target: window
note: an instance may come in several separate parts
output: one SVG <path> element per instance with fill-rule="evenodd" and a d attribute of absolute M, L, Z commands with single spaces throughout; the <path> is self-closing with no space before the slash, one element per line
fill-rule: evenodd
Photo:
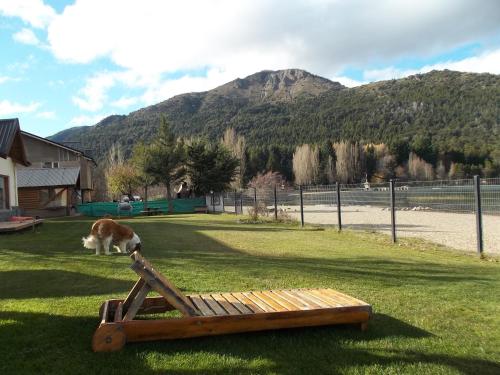
<path fill-rule="evenodd" d="M 0 175 L 0 210 L 4 209 L 8 209 L 10 208 L 9 199 L 9 180 L 7 176 L 4 176 Z"/>
<path fill-rule="evenodd" d="M 66 204 L 66 194 L 64 194 L 65 189 L 59 188 L 48 188 L 46 189 L 42 189 L 38 192 L 40 192 L 40 202 L 44 208 L 53 208 L 64 207 Z"/>
<path fill-rule="evenodd" d="M 49 162 L 43 162 L 42 165 L 43 168 L 59 168 L 59 162 L 53 162 L 47 161 Z"/>

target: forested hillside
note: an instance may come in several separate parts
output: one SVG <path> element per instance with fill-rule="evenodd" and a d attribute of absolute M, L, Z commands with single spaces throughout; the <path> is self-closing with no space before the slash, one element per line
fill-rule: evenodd
<path fill-rule="evenodd" d="M 91 149 L 97 157 L 103 156 L 113 143 L 122 144 L 127 155 L 138 140 L 150 140 L 156 133 L 161 115 L 165 115 L 177 135 L 186 137 L 201 136 L 214 140 L 220 139 L 227 128 L 232 127 L 247 140 L 249 173 L 279 167 L 284 175 L 291 176 L 291 161 L 294 148 L 302 143 L 319 144 L 344 140 L 362 143 L 385 143 L 401 163 L 411 151 L 433 165 L 439 161 L 481 165 L 490 159 L 500 164 L 500 79 L 499 75 L 436 71 L 395 80 L 377 82 L 353 88 L 349 88 L 303 71 L 294 69 L 274 72 L 265 71 L 234 81 L 208 92 L 183 94 L 124 116 L 110 116 L 94 126 L 73 128 L 59 133 L 50 138 L 59 142 L 78 141 L 84 149 Z"/>

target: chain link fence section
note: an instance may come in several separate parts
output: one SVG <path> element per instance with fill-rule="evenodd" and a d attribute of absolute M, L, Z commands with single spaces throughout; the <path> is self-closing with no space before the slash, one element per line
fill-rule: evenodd
<path fill-rule="evenodd" d="M 483 232 L 484 249 L 486 253 L 493 253 L 500 254 L 500 178 L 491 178 L 489 179 L 481 179 L 481 197 Z"/>
<path fill-rule="evenodd" d="M 395 186 L 396 220 L 396 232 L 398 237 L 416 237 L 454 248 L 473 252 L 477 249 L 474 187 L 472 178 L 462 180 L 440 181 L 424 181 L 396 182 Z"/>
<path fill-rule="evenodd" d="M 479 182 L 482 220 L 478 221 L 478 206 L 476 200 L 476 190 L 473 179 L 433 181 L 394 181 L 394 195 L 395 237 L 411 237 L 420 238 L 460 250 L 479 251 L 478 234 L 482 233 L 482 247 L 486 253 L 500 254 L 500 178 L 479 179 Z M 360 184 L 324 185 L 314 185 L 258 189 L 250 188 L 235 192 L 226 192 L 223 196 L 225 212 L 248 214 L 250 208 L 257 207 L 261 215 L 274 216 L 275 203 L 278 211 L 283 211 L 301 223 L 302 216 L 305 224 L 326 225 L 340 227 L 339 218 L 343 229 L 377 231 L 392 235 L 391 183 L 362 183 Z M 338 214 L 338 194 L 340 198 L 341 215 Z M 482 224 L 482 230 L 478 232 L 478 223 Z"/>
<path fill-rule="evenodd" d="M 389 183 L 383 183 L 373 184 L 363 183 L 361 184 L 344 184 L 340 185 L 340 194 L 342 221 L 343 227 L 348 229 L 374 231 L 380 231 L 384 233 L 391 234 L 390 190 Z"/>

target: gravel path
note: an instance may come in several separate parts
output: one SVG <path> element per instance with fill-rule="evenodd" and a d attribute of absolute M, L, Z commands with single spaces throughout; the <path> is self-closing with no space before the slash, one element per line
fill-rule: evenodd
<path fill-rule="evenodd" d="M 475 214 L 450 213 L 429 211 L 402 211 L 396 210 L 397 236 L 412 237 L 417 237 L 453 248 L 473 252 L 477 251 Z M 390 211 L 381 207 L 365 206 L 344 206 L 342 210 L 342 220 L 343 226 L 353 229 L 372 230 L 390 234 Z M 500 254 L 500 216 L 483 215 L 483 230 L 484 250 L 486 254 Z M 322 205 L 316 206 L 306 206 L 304 210 L 305 222 L 313 224 L 337 224 L 337 215 L 335 207 Z M 298 206 L 284 206 L 290 215 L 300 221 L 300 210 Z"/>

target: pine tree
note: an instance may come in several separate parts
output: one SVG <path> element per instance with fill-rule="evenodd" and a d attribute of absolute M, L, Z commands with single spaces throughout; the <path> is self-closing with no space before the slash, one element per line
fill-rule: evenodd
<path fill-rule="evenodd" d="M 172 193 L 172 186 L 183 178 L 185 174 L 183 163 L 185 158 L 184 145 L 182 141 L 178 141 L 173 134 L 166 119 L 162 115 L 159 129 L 156 137 L 152 145 L 148 149 L 147 164 L 145 165 L 144 172 L 156 181 L 164 184 L 167 191 L 167 199 L 169 203 L 169 212 L 173 212 Z"/>

